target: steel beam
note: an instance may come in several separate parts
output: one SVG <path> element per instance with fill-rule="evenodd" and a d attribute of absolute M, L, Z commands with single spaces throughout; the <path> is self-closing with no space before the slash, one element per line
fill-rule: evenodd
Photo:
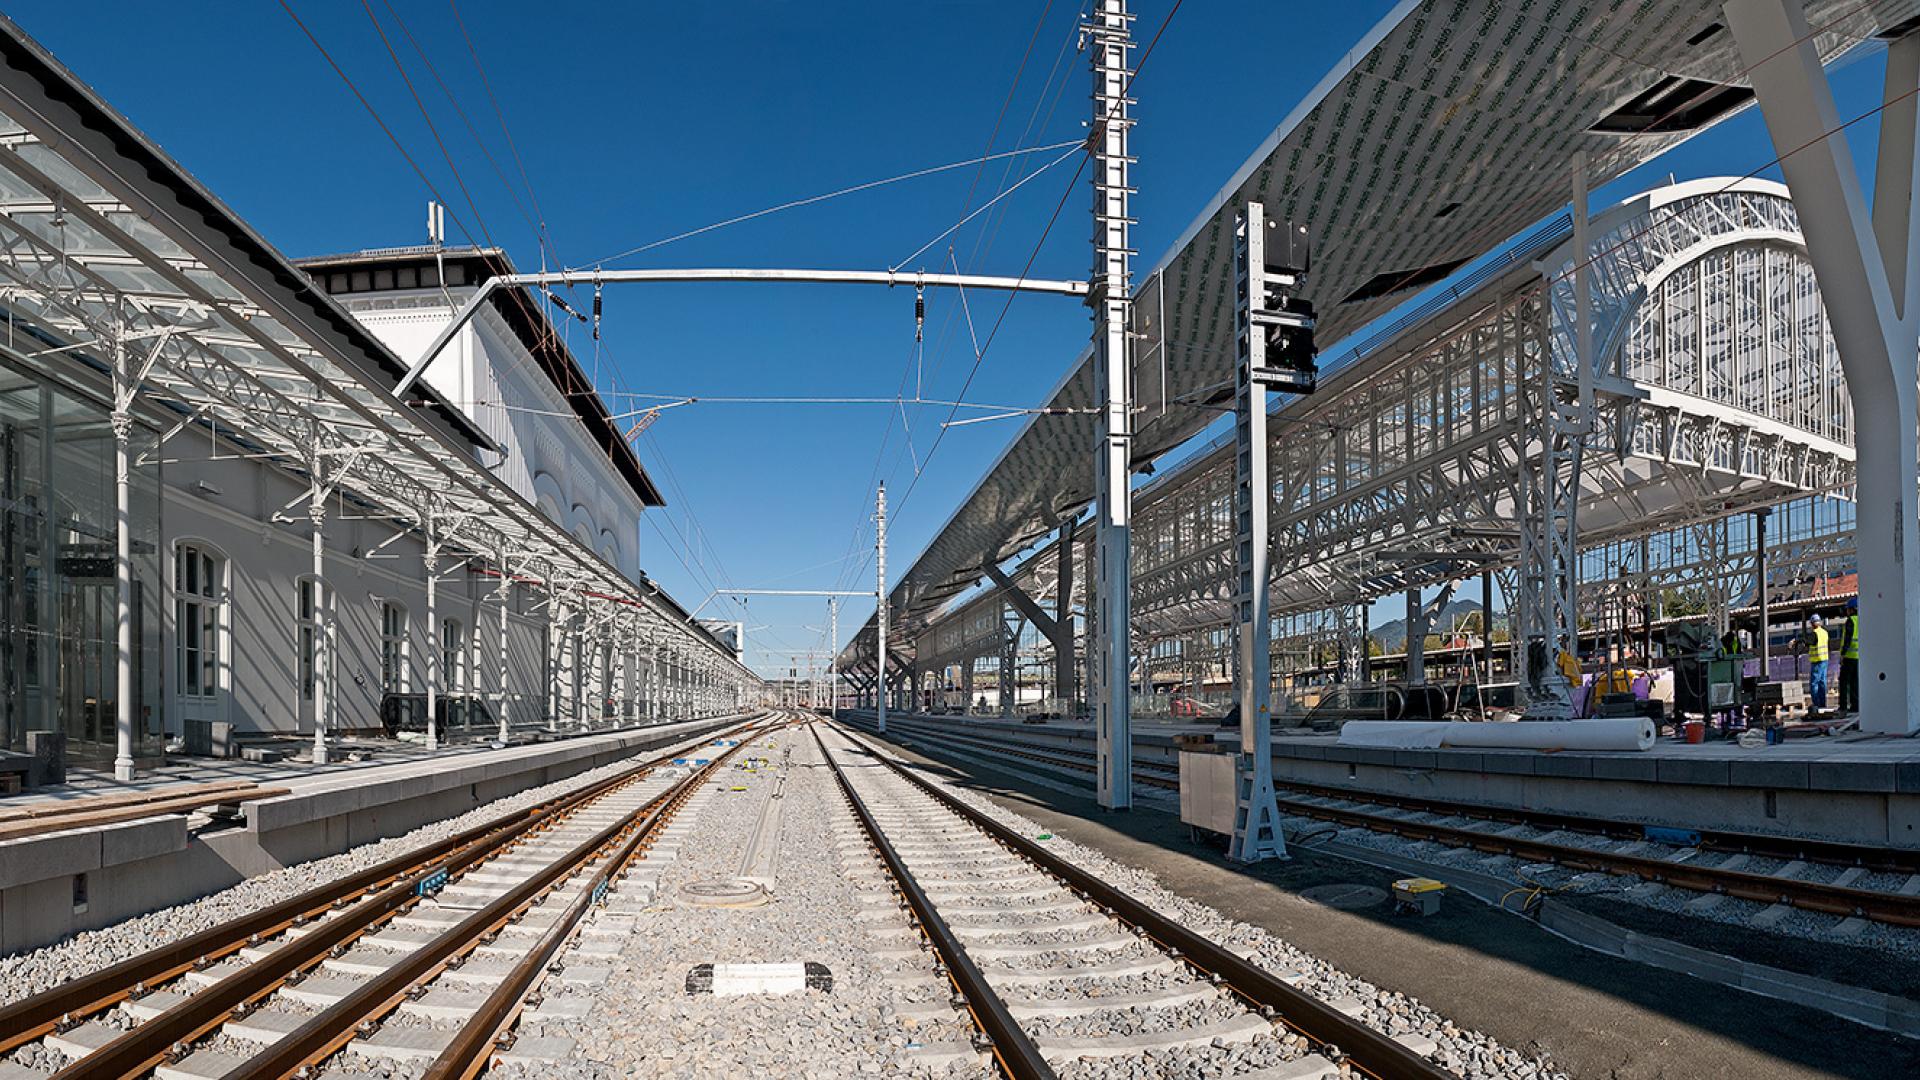
<path fill-rule="evenodd" d="M 1915 201 L 1916 87 L 1920 85 L 1920 38 L 1909 35 L 1888 47 L 1874 205 L 1870 214 L 1805 13 L 1794 0 L 1733 0 L 1722 7 L 1747 69 L 1795 205 L 1854 406 L 1859 606 L 1862 626 L 1860 726 L 1865 731 L 1902 734 L 1920 730 L 1920 627 L 1920 547 L 1916 542 L 1916 340 L 1920 338 L 1920 218 Z"/>

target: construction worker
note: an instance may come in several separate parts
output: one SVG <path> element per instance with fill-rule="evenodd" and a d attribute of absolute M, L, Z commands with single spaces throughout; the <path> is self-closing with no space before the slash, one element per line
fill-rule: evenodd
<path fill-rule="evenodd" d="M 1826 707 L 1826 698 L 1829 652 L 1829 635 L 1823 624 L 1822 615 L 1815 613 L 1809 617 L 1809 629 L 1806 636 L 1809 667 L 1809 691 L 1815 711 L 1823 711 Z"/>
<path fill-rule="evenodd" d="M 1857 598 L 1848 600 L 1846 617 L 1841 630 L 1841 671 L 1839 681 L 1839 708 L 1841 713 L 1850 715 L 1859 712 L 1859 626 L 1858 603 Z"/>
<path fill-rule="evenodd" d="M 1570 649 L 1567 637 L 1563 634 L 1559 639 L 1559 646 L 1556 658 L 1556 667 L 1566 682 L 1569 702 L 1575 705 L 1574 715 L 1578 715 L 1579 711 L 1575 697 L 1581 684 L 1582 674 L 1579 661 Z"/>
<path fill-rule="evenodd" d="M 1567 682 L 1570 691 L 1580 684 L 1582 673 L 1579 661 L 1569 648 L 1567 636 L 1563 635 L 1559 639 L 1559 645 L 1556 661 L 1557 668 Z"/>

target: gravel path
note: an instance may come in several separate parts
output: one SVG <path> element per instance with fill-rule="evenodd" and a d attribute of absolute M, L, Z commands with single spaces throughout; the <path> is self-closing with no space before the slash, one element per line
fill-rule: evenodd
<path fill-rule="evenodd" d="M 591 993 L 549 993 L 542 1004 L 558 1012 L 581 1007 L 586 1014 L 575 1019 L 522 1021 L 520 1040 L 561 1037 L 574 1040 L 574 1058 L 563 1065 L 505 1067 L 495 1072 L 502 1077 L 753 1076 L 838 1077 L 899 1074 L 927 1044 L 966 1038 L 932 976 L 931 962 L 916 945 L 895 956 L 877 933 L 906 927 L 890 906 L 868 911 L 855 880 L 843 872 L 838 844 L 856 828 L 808 731 L 790 728 L 756 740 L 750 754 L 766 766 L 727 768 L 680 817 L 687 827 L 675 861 L 657 876 L 658 889 L 637 892 L 607 909 L 631 918 L 631 931 L 620 937 L 607 984 Z M 689 883 L 731 881 L 741 874 L 750 841 L 777 788 L 780 792 L 780 816 L 769 903 L 741 908 L 695 906 L 680 890 Z M 735 996 L 688 992 L 688 974 L 702 964 L 791 964 L 822 964 L 832 976 L 832 989 Z M 949 1071 L 952 1076 L 987 1076 L 971 1052 Z"/>
<path fill-rule="evenodd" d="M 1410 1041 L 1431 1040 L 1430 1059 L 1470 1080 L 1563 1080 L 1564 1076 L 1544 1056 L 1503 1046 L 1480 1032 L 1462 1029 L 1414 999 L 1354 978 L 1259 928 L 1229 918 L 1169 890 L 1148 872 L 1117 862 L 1046 829 L 979 794 L 947 783 L 935 773 L 923 771 L 919 774 L 969 806 L 1030 837 L 1044 837 L 1048 847 L 1064 859 L 1118 886 L 1144 903 L 1179 919 L 1186 927 L 1245 954 L 1257 963 L 1327 1002 L 1341 1006 L 1373 1028 Z M 1166 1068 L 1185 1068 L 1184 1063 L 1168 1062 Z"/>

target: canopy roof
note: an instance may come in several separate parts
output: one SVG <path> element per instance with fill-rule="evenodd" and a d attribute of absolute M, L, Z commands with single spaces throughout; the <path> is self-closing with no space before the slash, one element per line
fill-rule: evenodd
<path fill-rule="evenodd" d="M 0 301 L 15 348 L 64 359 L 106 376 L 118 367 L 140 406 L 172 419 L 162 441 L 194 427 L 298 475 L 313 477 L 370 516 L 385 517 L 404 530 L 432 531 L 454 553 L 467 553 L 523 580 L 551 585 L 590 611 L 672 651 L 681 662 L 701 662 L 751 678 L 727 650 L 647 581 L 634 582 L 552 524 L 476 460 L 475 448 L 492 449 L 485 436 L 437 395 L 403 404 L 390 393 L 406 366 L 309 279 L 12 22 L 0 17 Z"/>
<path fill-rule="evenodd" d="M 1718 0 L 1607 0 L 1585 5 L 1406 0 L 1380 21 L 1256 150 L 1139 285 L 1135 295 L 1136 467 L 1178 446 L 1210 423 L 1233 386 L 1233 232 L 1244 204 L 1262 201 L 1268 215 L 1308 224 L 1315 241 L 1314 264 L 1304 291 L 1320 312 L 1318 342 L 1327 350 L 1425 287 L 1439 282 L 1567 203 L 1575 154 L 1587 153 L 1589 185 L 1603 185 L 1740 109 L 1751 100 L 1733 38 L 1721 24 Z M 1097 418 L 1075 413 L 1033 416 L 889 594 L 895 623 L 911 631 L 980 578 L 982 564 L 1007 559 L 1092 500 Z M 1806 0 L 1818 52 L 1828 63 L 1917 17 L 1918 0 Z M 1091 348 L 1083 350 L 1046 404 L 1084 408 L 1095 403 Z M 871 621 L 848 648 L 851 655 L 871 653 Z"/>

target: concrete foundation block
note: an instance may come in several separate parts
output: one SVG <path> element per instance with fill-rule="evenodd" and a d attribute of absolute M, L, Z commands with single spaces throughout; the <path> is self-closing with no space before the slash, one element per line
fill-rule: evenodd
<path fill-rule="evenodd" d="M 167 815 L 162 817 L 106 825 L 99 828 L 100 849 L 99 864 L 104 867 L 153 858 L 183 850 L 188 844 L 187 818 L 183 815 Z"/>
<path fill-rule="evenodd" d="M 67 734 L 59 731 L 29 731 L 26 738 L 29 759 L 25 781 L 26 787 L 33 788 L 66 783 Z"/>
<path fill-rule="evenodd" d="M 101 864 L 101 844 L 98 832 L 93 830 L 69 830 L 0 843 L 0 889 L 98 869 Z"/>

